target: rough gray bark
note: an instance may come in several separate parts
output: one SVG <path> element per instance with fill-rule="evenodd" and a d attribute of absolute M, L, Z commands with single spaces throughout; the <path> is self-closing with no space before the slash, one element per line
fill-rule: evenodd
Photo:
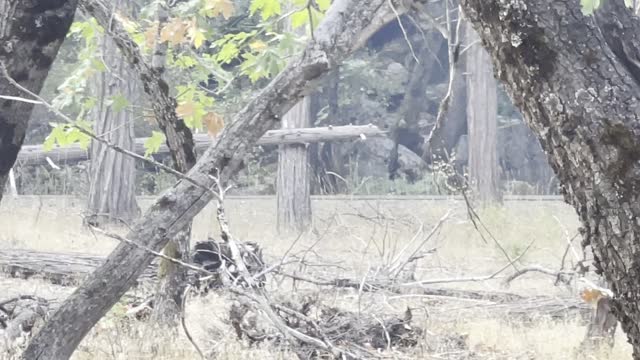
<path fill-rule="evenodd" d="M 54 0 L 35 2 L 15 0 L 0 0 L 0 95 L 24 97 L 24 93 L 15 87 L 5 76 L 5 72 L 20 85 L 35 93 L 39 93 L 75 15 L 76 0 Z M 0 99 L 0 200 L 1 200 L 9 173 L 15 162 L 19 151 L 23 143 L 28 123 L 34 104 L 26 102 L 4 99 Z"/>
<path fill-rule="evenodd" d="M 107 102 L 114 96 L 124 96 L 131 104 L 140 104 L 138 95 L 139 87 L 134 74 L 123 56 L 119 53 L 113 40 L 107 35 L 102 35 L 100 39 L 101 58 L 105 63 L 107 70 L 96 75 L 91 83 L 93 95 L 98 101 L 96 105 L 91 111 L 94 133 L 125 150 L 134 150 L 134 115 L 130 107 L 123 109 L 115 109 Z M 93 140 L 91 146 L 91 169 L 88 208 L 94 224 L 130 222 L 140 215 L 140 211 L 135 199 L 135 182 L 136 172 L 134 159 L 111 149 L 107 145 Z M 119 8 L 126 13 L 131 13 L 133 9 L 130 1 L 118 1 Z"/>
<path fill-rule="evenodd" d="M 310 180 L 311 170 L 309 162 L 309 152 L 307 144 L 294 144 L 290 145 L 282 145 L 279 150 L 276 195 L 277 193 L 277 230 L 282 233 L 291 232 L 303 232 L 310 226 L 312 214 L 310 196 Z M 282 129 L 304 128 L 310 126 L 310 98 L 306 96 L 290 110 L 284 116 L 281 123 Z"/>
<path fill-rule="evenodd" d="M 506 84 L 511 97 L 524 114 L 527 123 L 537 135 L 561 184 L 566 201 L 575 207 L 581 220 L 584 243 L 592 247 L 597 270 L 604 275 L 614 294 L 611 306 L 633 348 L 633 359 L 640 359 L 640 265 L 640 222 L 636 221 L 640 216 L 639 188 L 640 184 L 640 125 L 639 119 L 640 69 L 638 65 L 640 50 L 640 23 L 624 5 L 623 0 L 602 0 L 595 18 L 584 16 L 578 0 L 555 0 L 552 7 L 548 0 L 462 0 L 465 12 L 491 53 L 498 78 Z"/>
<path fill-rule="evenodd" d="M 245 155 L 265 132 L 278 124 L 282 116 L 311 91 L 321 76 L 339 64 L 351 53 L 365 42 L 367 37 L 395 16 L 387 0 L 338 0 L 333 3 L 315 33 L 315 38 L 305 48 L 301 56 L 295 58 L 250 102 L 238 113 L 225 129 L 217 142 L 208 149 L 197 164 L 188 172 L 188 176 L 208 189 L 216 183 L 210 175 L 218 175 L 223 179 L 229 179 L 238 171 Z M 68 359 L 82 339 L 94 325 L 133 284 L 142 271 L 151 262 L 153 255 L 144 250 L 127 243 L 121 243 L 109 256 L 106 262 L 87 278 L 86 282 L 67 299 L 34 337 L 23 354 L 23 359 Z M 134 226 L 127 236 L 130 240 L 157 251 L 165 246 L 168 240 L 184 228 L 196 214 L 200 212 L 213 197 L 209 191 L 182 179 L 163 194 Z M 404 13 L 410 2 L 404 0 L 403 4 L 396 3 L 394 9 Z"/>
<path fill-rule="evenodd" d="M 497 126 L 497 85 L 493 74 L 491 60 L 486 50 L 480 45 L 478 36 L 470 24 L 466 24 L 466 43 L 471 44 L 477 41 L 479 42 L 467 49 L 466 58 L 467 96 L 467 120 L 469 148 L 469 178 L 471 186 L 475 193 L 475 197 L 483 204 L 495 203 L 500 201 L 501 197 L 498 185 Z"/>
<path fill-rule="evenodd" d="M 179 267 L 176 264 L 161 258 L 158 275 L 159 280 L 155 296 L 153 318 L 157 323 L 175 328 L 178 324 L 180 316 L 187 276 L 187 268 Z M 170 129 L 175 128 L 177 123 L 171 118 L 158 122 L 166 125 L 162 128 L 167 139 L 166 143 L 174 159 L 194 159 L 184 163 L 174 162 L 174 168 L 181 172 L 186 172 L 194 165 L 196 157 L 195 152 L 195 144 L 191 143 L 189 149 L 185 148 L 180 139 L 172 139 L 173 134 Z M 151 67 L 161 77 L 165 71 L 168 43 L 160 41 L 161 31 L 169 19 L 168 1 L 157 3 L 157 20 L 158 24 Z M 164 254 L 172 258 L 188 262 L 192 223 L 189 223 L 170 240 L 163 250 Z M 191 131 L 187 128 L 183 131 L 191 136 Z"/>
<path fill-rule="evenodd" d="M 312 143 L 346 141 L 358 138 L 362 135 L 368 138 L 385 136 L 386 132 L 373 125 L 347 125 L 343 126 L 320 127 L 296 129 L 284 129 L 270 130 L 256 142 L 255 146 L 262 146 L 292 144 L 308 144 Z M 89 159 L 87 150 L 75 144 L 63 148 L 57 147 L 45 152 L 42 145 L 26 145 L 22 147 L 18 155 L 17 160 L 21 166 L 38 165 L 47 165 L 46 156 L 56 163 L 69 164 Z M 213 142 L 209 134 L 194 134 L 195 149 L 199 153 L 204 152 Z M 133 151 L 140 155 L 144 154 L 146 150 L 144 144 L 148 138 L 135 138 Z M 166 144 L 162 144 L 156 154 L 166 154 L 170 152 Z"/>

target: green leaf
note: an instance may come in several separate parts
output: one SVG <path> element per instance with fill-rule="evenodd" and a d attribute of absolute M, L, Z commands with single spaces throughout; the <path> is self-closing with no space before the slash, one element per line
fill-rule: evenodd
<path fill-rule="evenodd" d="M 589 15 L 593 13 L 600 5 L 600 0 L 581 0 L 582 10 L 583 14 L 585 15 Z"/>
<path fill-rule="evenodd" d="M 238 56 L 239 52 L 239 48 L 237 47 L 235 43 L 229 41 L 224 44 L 216 56 L 216 60 L 221 63 L 228 63 Z"/>
<path fill-rule="evenodd" d="M 309 23 L 309 19 L 308 12 L 305 8 L 305 10 L 299 11 L 291 15 L 291 25 L 293 29 L 296 29 L 303 26 L 307 25 Z"/>
<path fill-rule="evenodd" d="M 250 7 L 250 15 L 254 15 L 256 12 L 260 11 L 263 22 L 273 16 L 280 15 L 281 11 L 280 0 L 252 0 Z"/>
<path fill-rule="evenodd" d="M 113 111 L 117 112 L 121 111 L 126 108 L 129 104 L 129 102 L 127 98 L 120 93 L 111 97 L 110 100 L 111 104 L 110 105 Z"/>
<path fill-rule="evenodd" d="M 152 136 L 147 139 L 144 144 L 145 152 L 144 156 L 149 157 L 150 155 L 159 151 L 160 147 L 165 141 L 165 137 L 163 133 L 156 131 L 152 131 Z"/>

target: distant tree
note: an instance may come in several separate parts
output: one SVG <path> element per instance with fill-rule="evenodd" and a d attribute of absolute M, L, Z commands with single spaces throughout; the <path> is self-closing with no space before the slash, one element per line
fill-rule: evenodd
<path fill-rule="evenodd" d="M 470 24 L 466 24 L 466 42 L 469 47 L 466 52 L 467 104 L 467 118 L 469 149 L 469 181 L 479 201 L 484 204 L 497 202 L 501 200 L 499 186 L 498 159 L 497 150 L 497 85 L 493 74 L 491 60 L 488 53 L 480 44 L 478 35 Z"/>
<path fill-rule="evenodd" d="M 105 69 L 94 74 L 93 78 L 89 85 L 94 104 L 90 111 L 94 133 L 125 150 L 134 151 L 134 133 L 135 109 L 141 109 L 142 100 L 139 83 L 127 60 L 121 53 L 112 39 L 107 34 L 99 34 L 92 40 L 98 43 L 99 61 L 103 61 Z M 92 141 L 90 160 L 91 158 L 90 186 L 88 204 L 88 210 L 95 224 L 123 221 L 129 223 L 137 217 L 140 211 L 135 198 L 135 185 L 136 175 L 134 159 L 111 149 L 106 145 L 97 141 Z M 138 12 L 133 1 L 116 1 L 119 11 L 133 17 Z"/>

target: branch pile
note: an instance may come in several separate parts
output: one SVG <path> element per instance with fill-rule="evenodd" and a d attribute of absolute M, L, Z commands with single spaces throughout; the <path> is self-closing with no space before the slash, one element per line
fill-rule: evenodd
<path fill-rule="evenodd" d="M 298 300 L 273 301 L 270 305 L 272 310 L 282 320 L 285 330 L 273 328 L 273 321 L 266 324 L 260 322 L 260 314 L 256 309 L 261 308 L 242 298 L 232 305 L 229 314 L 229 320 L 239 339 L 246 339 L 251 345 L 266 342 L 287 346 L 302 359 L 348 358 L 348 359 L 377 357 L 374 350 L 384 350 L 413 348 L 419 344 L 426 331 L 412 323 L 412 311 L 408 307 L 402 317 L 394 315 L 381 320 L 374 315 L 351 312 L 322 304 L 317 297 L 308 297 Z M 296 332 L 305 336 L 306 340 L 289 340 L 286 332 Z M 314 343 L 326 344 L 326 349 L 316 345 Z M 315 338 L 315 342 L 307 340 Z"/>

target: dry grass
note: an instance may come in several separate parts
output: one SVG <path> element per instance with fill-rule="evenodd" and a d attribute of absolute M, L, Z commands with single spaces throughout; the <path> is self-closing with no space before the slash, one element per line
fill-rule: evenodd
<path fill-rule="evenodd" d="M 451 278 L 490 274 L 507 263 L 504 255 L 486 234 L 486 244 L 469 220 L 463 203 L 456 201 L 317 201 L 313 203 L 314 231 L 301 237 L 279 237 L 275 230 L 275 202 L 271 199 L 241 199 L 230 199 L 226 205 L 233 232 L 240 239 L 258 242 L 264 246 L 269 259 L 277 259 L 284 253 L 304 255 L 308 262 L 322 267 L 305 266 L 297 269 L 317 277 L 370 277 L 381 264 L 389 263 L 414 236 L 423 237 L 446 212 L 451 210 L 452 214 L 440 231 L 424 247 L 438 249 L 417 263 L 416 279 Z M 358 292 L 323 288 L 323 301 L 348 310 L 372 313 L 401 313 L 408 306 L 413 307 L 417 323 L 428 330 L 427 338 L 435 334 L 463 334 L 467 336 L 468 352 L 474 352 L 477 359 L 576 359 L 575 352 L 587 329 L 577 318 L 553 321 L 545 317 L 525 324 L 517 320 L 511 320 L 477 303 L 417 296 L 394 296 L 382 293 L 362 294 Z M 4 201 L 0 209 L 1 247 L 55 251 L 77 251 L 106 254 L 116 245 L 112 240 L 94 237 L 80 226 L 83 201 L 76 199 L 43 198 Z M 575 235 L 578 223 L 574 210 L 561 202 L 524 202 L 507 202 L 504 206 L 480 210 L 480 218 L 510 257 L 518 256 L 532 242 L 521 262 L 557 269 L 566 244 L 566 237 Z M 123 321 L 122 310 L 117 305 L 83 343 L 73 359 L 198 359 L 196 354 L 181 332 L 172 336 L 159 336 L 145 324 Z M 206 350 L 215 350 L 218 359 L 290 359 L 293 355 L 274 346 L 250 347 L 238 341 L 226 323 L 229 300 L 216 294 L 188 302 L 187 321 L 198 343 Z M 531 273 L 515 281 L 508 291 L 529 295 L 547 295 L 578 296 L 576 288 L 554 287 L 552 277 Z M 63 298 L 70 290 L 41 282 L 0 279 L 0 293 L 7 296 L 19 293 L 34 293 L 42 296 Z M 194 237 L 199 240 L 218 233 L 213 208 L 208 206 L 195 220 Z M 460 349 L 427 350 L 424 346 L 396 358 L 415 358 L 438 359 L 460 358 Z M 593 354 L 594 359 L 629 359 L 631 350 L 619 330 L 616 345 L 609 354 Z M 294 292 L 317 292 L 314 286 L 271 281 L 269 285 L 271 291 L 286 296 Z M 457 288 L 505 291 L 499 278 L 493 280 L 455 284 Z M 144 201 L 140 207 L 148 207 L 150 201 Z"/>

